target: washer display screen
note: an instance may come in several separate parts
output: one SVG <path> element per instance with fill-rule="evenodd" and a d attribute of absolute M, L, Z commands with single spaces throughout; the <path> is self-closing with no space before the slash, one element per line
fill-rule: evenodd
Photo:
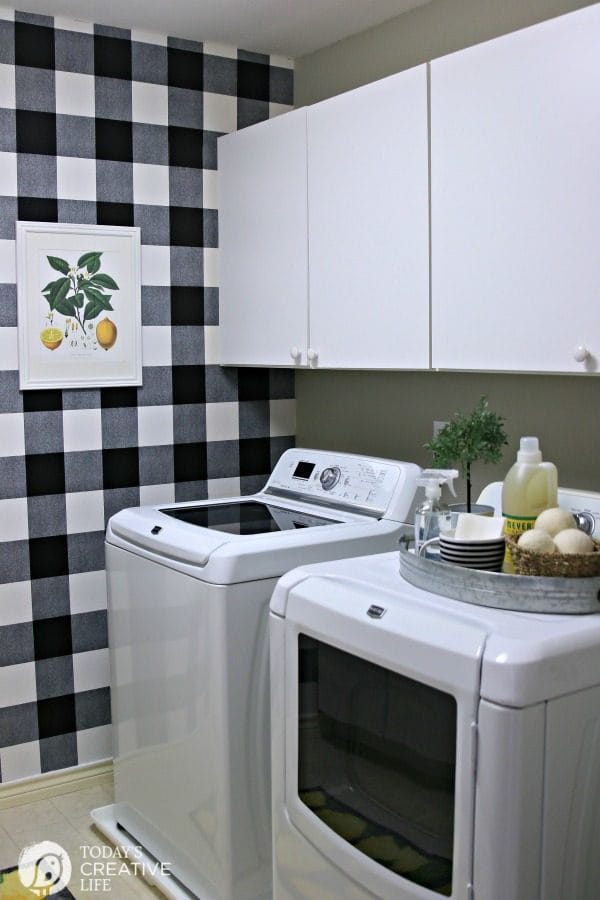
<path fill-rule="evenodd" d="M 284 508 L 268 505 L 254 500 L 183 507 L 162 508 L 159 512 L 198 527 L 230 533 L 244 535 L 259 534 L 301 528 L 335 524 L 340 521 Z"/>
<path fill-rule="evenodd" d="M 304 480 L 308 480 L 312 474 L 315 468 L 315 464 L 310 462 L 300 461 L 297 465 L 293 473 L 292 478 L 298 478 Z"/>

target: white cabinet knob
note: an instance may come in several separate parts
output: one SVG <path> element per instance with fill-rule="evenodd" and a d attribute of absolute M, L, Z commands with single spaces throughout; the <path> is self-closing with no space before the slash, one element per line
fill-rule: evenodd
<path fill-rule="evenodd" d="M 310 348 L 307 351 L 307 358 L 310 365 L 315 366 L 318 359 L 318 352 Z"/>
<path fill-rule="evenodd" d="M 290 348 L 290 355 L 292 359 L 297 360 L 298 360 L 301 354 L 301 353 L 300 349 L 296 346 L 294 346 Z"/>
<path fill-rule="evenodd" d="M 589 351 L 584 345 L 580 345 L 575 348 L 573 356 L 575 361 L 580 362 L 584 362 L 590 355 Z"/>

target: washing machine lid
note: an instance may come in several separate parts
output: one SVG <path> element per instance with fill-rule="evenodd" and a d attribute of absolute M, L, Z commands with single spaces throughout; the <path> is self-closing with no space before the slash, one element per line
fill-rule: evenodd
<path fill-rule="evenodd" d="M 329 531 L 351 522 L 371 522 L 366 517 L 349 514 L 327 516 L 324 510 L 315 511 L 310 506 L 289 501 L 280 505 L 272 501 L 266 502 L 261 493 L 247 497 L 237 497 L 226 500 L 128 508 L 110 518 L 107 529 L 107 541 L 116 545 L 161 557 L 166 561 L 174 561 L 204 568 L 216 553 L 241 554 L 253 551 L 257 556 L 271 548 L 299 545 L 319 539 L 311 537 L 313 531 Z"/>
<path fill-rule="evenodd" d="M 235 497 L 228 501 L 174 504 L 167 506 L 141 506 L 123 510 L 110 518 L 105 536 L 109 543 L 166 561 L 174 561 L 191 566 L 205 567 L 217 557 L 246 557 L 285 556 L 286 561 L 275 566 L 274 573 L 280 575 L 288 569 L 303 562 L 329 558 L 326 553 L 315 557 L 305 552 L 301 554 L 302 549 L 389 531 L 398 531 L 398 525 L 392 522 L 387 530 L 383 521 L 354 513 L 338 511 L 328 516 L 326 510 L 297 502 L 268 500 L 260 493 L 249 497 Z M 349 554 L 333 553 L 332 558 Z M 291 566 L 289 554 L 295 550 Z"/>
<path fill-rule="evenodd" d="M 240 533 L 192 524 L 168 513 L 196 509 L 191 515 L 200 518 L 202 505 L 208 519 L 214 514 L 223 519 L 228 503 L 207 501 L 203 504 L 176 504 L 170 507 L 158 506 L 125 509 L 113 516 L 108 523 L 106 537 L 107 542 L 210 583 L 225 584 L 276 577 L 301 564 L 393 549 L 405 527 L 401 524 L 354 513 L 337 511 L 329 517 L 324 509 L 316 510 L 308 504 L 267 502 L 261 494 L 250 498 L 232 498 L 233 516 L 228 528 L 243 528 L 235 511 L 251 502 L 267 506 L 274 530 L 265 530 L 265 523 L 261 524 L 255 533 Z"/>
<path fill-rule="evenodd" d="M 160 509 L 161 513 L 196 527 L 232 534 L 243 535 L 265 534 L 290 529 L 324 526 L 341 520 L 298 510 L 277 507 L 258 499 L 246 499 L 232 502 L 217 502 L 209 504 L 198 504 L 191 506 L 171 506 Z"/>

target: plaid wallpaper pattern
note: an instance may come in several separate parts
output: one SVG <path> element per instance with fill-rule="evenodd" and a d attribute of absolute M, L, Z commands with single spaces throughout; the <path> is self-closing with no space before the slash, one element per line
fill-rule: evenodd
<path fill-rule="evenodd" d="M 125 506 L 251 492 L 262 486 L 276 459 L 294 440 L 293 374 L 284 370 L 222 369 L 217 364 L 218 304 L 217 137 L 290 108 L 293 72 L 289 61 L 228 48 L 14 12 L 0 6 L 0 766 L 4 782 L 111 756 L 109 686 L 103 538 L 107 517 Z M 140 226 L 142 249 L 143 387 L 19 392 L 14 228 L 16 220 Z"/>

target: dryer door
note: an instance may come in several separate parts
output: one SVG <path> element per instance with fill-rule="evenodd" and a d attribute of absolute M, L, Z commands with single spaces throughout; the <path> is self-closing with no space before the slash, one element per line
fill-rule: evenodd
<path fill-rule="evenodd" d="M 285 648 L 285 803 L 292 823 L 326 857 L 366 890 L 381 898 L 466 897 L 471 884 L 475 733 L 479 691 L 479 669 L 486 633 L 461 620 L 437 614 L 408 601 L 398 603 L 398 596 L 369 595 L 364 586 L 312 577 L 291 592 L 287 610 Z"/>

